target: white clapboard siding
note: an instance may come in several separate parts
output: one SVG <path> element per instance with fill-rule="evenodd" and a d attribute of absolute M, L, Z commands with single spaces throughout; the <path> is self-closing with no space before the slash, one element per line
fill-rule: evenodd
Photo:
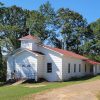
<path fill-rule="evenodd" d="M 21 40 L 21 48 L 25 48 L 30 50 L 37 51 L 38 47 L 36 43 L 34 42 L 36 41 L 30 40 Z"/>
<path fill-rule="evenodd" d="M 53 50 L 46 49 L 48 48 L 39 47 L 39 50 L 45 54 L 44 61 L 44 78 L 48 80 L 49 81 L 61 81 L 62 79 L 62 56 L 61 55 L 57 53 L 52 51 Z M 47 63 L 52 63 L 52 73 L 47 73 Z"/>
<path fill-rule="evenodd" d="M 91 65 L 87 64 L 87 70 L 85 73 L 85 64 L 82 60 L 74 58 L 68 56 L 64 56 L 63 58 L 63 62 L 62 66 L 63 64 L 62 69 L 62 74 L 63 80 L 66 80 L 72 77 L 80 77 L 85 75 L 90 74 L 90 66 Z M 68 73 L 68 65 L 70 62 L 70 73 Z M 74 64 L 76 64 L 76 72 L 74 72 Z M 81 70 L 79 73 L 79 64 L 81 64 Z"/>

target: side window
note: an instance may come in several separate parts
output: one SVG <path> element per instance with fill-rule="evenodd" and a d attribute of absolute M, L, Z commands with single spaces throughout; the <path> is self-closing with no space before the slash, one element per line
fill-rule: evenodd
<path fill-rule="evenodd" d="M 74 72 L 76 72 L 76 64 L 74 64 Z"/>
<path fill-rule="evenodd" d="M 52 63 L 47 63 L 47 72 L 50 73 L 52 72 Z"/>
<path fill-rule="evenodd" d="M 79 64 L 79 72 L 81 72 L 81 64 Z"/>
<path fill-rule="evenodd" d="M 90 72 L 93 72 L 93 65 L 90 65 Z"/>
<path fill-rule="evenodd" d="M 22 67 L 25 67 L 25 65 L 22 65 Z"/>
<path fill-rule="evenodd" d="M 85 63 L 85 71 L 85 73 L 87 69 L 86 68 L 87 67 Z"/>
<path fill-rule="evenodd" d="M 32 67 L 29 65 L 27 65 L 27 67 Z"/>
<path fill-rule="evenodd" d="M 70 73 L 70 62 L 68 65 L 68 73 Z"/>
<path fill-rule="evenodd" d="M 99 68 L 100 70 L 100 65 Z"/>

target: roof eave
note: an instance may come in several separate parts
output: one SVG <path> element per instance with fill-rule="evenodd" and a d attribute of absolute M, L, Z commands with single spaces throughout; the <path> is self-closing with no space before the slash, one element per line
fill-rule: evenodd
<path fill-rule="evenodd" d="M 55 52 L 61 55 L 62 56 L 63 56 L 65 55 L 61 53 L 56 51 L 44 46 L 41 46 L 47 49 Z"/>

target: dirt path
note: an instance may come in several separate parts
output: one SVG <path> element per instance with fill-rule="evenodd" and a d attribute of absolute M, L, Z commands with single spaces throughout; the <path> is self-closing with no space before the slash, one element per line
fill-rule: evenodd
<path fill-rule="evenodd" d="M 95 81 L 84 83 L 79 84 L 65 87 L 57 89 L 52 89 L 54 90 L 46 91 L 41 93 L 30 95 L 28 98 L 27 96 L 27 100 L 99 100 L 96 98 L 96 94 L 100 91 L 100 80 L 96 80 L 98 81 Z"/>

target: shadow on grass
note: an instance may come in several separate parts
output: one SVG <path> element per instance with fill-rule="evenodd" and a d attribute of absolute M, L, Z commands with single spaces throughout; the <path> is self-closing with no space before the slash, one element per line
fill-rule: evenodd
<path fill-rule="evenodd" d="M 100 74 L 97 75 L 93 76 L 95 75 L 91 75 L 80 77 L 72 77 L 68 80 L 64 80 L 63 82 L 74 82 L 83 81 L 87 80 L 87 81 L 94 78 L 95 80 L 95 77 L 100 76 Z M 36 85 L 36 83 L 41 83 L 48 82 L 48 81 L 42 78 L 43 79 L 41 79 L 37 82 L 36 81 L 32 79 L 26 80 L 22 83 L 20 84 L 27 84 L 27 83 L 31 84 L 35 83 Z M 2 86 L 11 85 L 17 81 L 12 81 L 10 80 L 6 82 L 1 82 L 0 84 L 0 88 Z M 49 81 L 49 83 L 50 83 L 50 82 Z"/>
<path fill-rule="evenodd" d="M 22 84 L 31 83 L 29 84 L 37 83 L 48 82 L 48 81 L 43 78 L 40 78 L 37 82 L 33 79 L 29 79 L 23 82 Z"/>
<path fill-rule="evenodd" d="M 87 75 L 89 76 L 77 77 L 72 77 L 68 80 L 67 80 L 64 82 L 71 81 L 82 81 L 91 79 L 97 77 L 95 76 L 99 76 L 97 75 L 93 76 L 95 75 Z"/>

